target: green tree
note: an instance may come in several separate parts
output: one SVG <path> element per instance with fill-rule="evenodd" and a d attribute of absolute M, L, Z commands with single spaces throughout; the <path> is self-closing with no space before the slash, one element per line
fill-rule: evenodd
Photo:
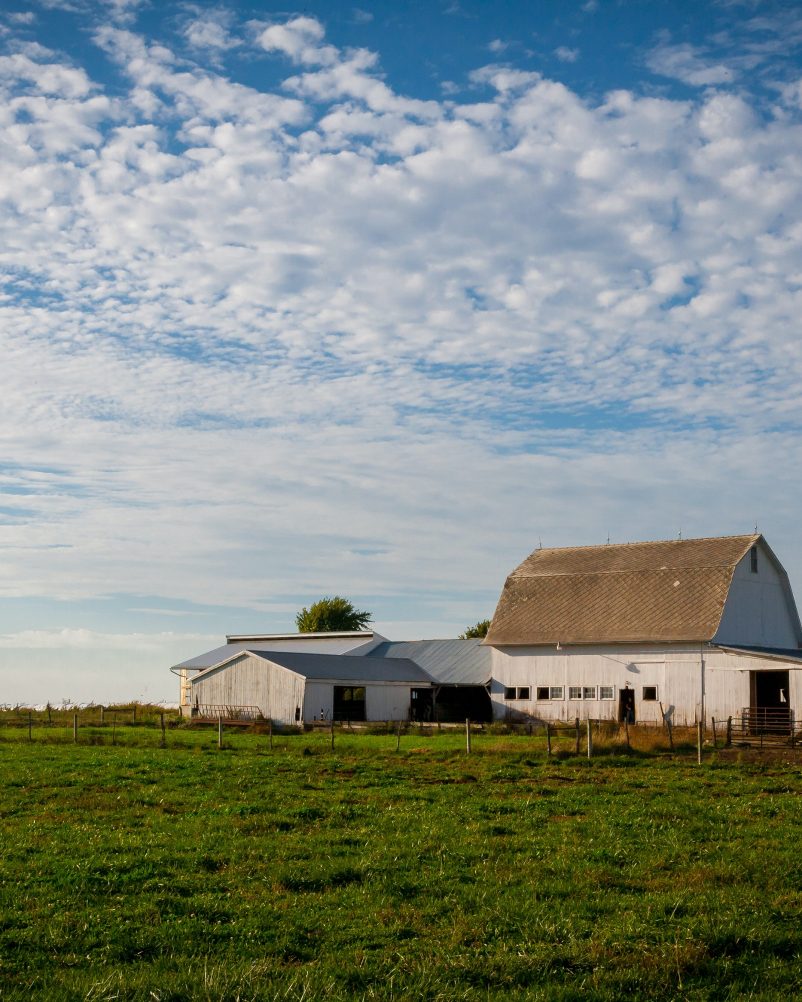
<path fill-rule="evenodd" d="M 372 620 L 372 614 L 355 608 L 351 601 L 340 596 L 323 598 L 300 610 L 296 617 L 296 624 L 299 632 L 306 633 L 350 631 L 363 631 Z"/>
<path fill-rule="evenodd" d="M 467 628 L 464 633 L 459 636 L 460 639 L 466 639 L 483 638 L 487 635 L 491 622 L 488 618 L 480 621 L 474 625 Z"/>

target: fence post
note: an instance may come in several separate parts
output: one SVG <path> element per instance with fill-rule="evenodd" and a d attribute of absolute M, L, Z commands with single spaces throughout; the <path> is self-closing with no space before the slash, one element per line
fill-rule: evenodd
<path fill-rule="evenodd" d="M 547 752 L 547 756 L 551 756 L 552 752 L 551 741 L 551 730 L 549 722 L 547 720 L 546 725 L 546 732 Z"/>
<path fill-rule="evenodd" d="M 223 747 L 223 719 L 222 714 L 218 716 L 218 748 L 220 751 Z"/>
<path fill-rule="evenodd" d="M 161 740 L 161 747 L 164 748 L 166 747 L 166 737 L 165 722 L 164 713 L 163 710 L 160 714 Z"/>
<path fill-rule="evenodd" d="M 466 718 L 465 724 L 466 738 L 466 753 L 470 755 L 471 749 L 471 736 L 470 719 Z"/>
<path fill-rule="evenodd" d="M 629 728 L 629 723 L 628 716 L 625 715 L 624 723 L 625 725 L 625 734 L 627 749 L 630 750 L 631 748 Z"/>
<path fill-rule="evenodd" d="M 731 747 L 732 743 L 732 716 L 730 715 L 727 720 L 726 737 L 726 747 Z"/>
<path fill-rule="evenodd" d="M 101 705 L 100 710 L 100 725 L 103 726 L 105 725 L 105 709 L 103 705 Z"/>
<path fill-rule="evenodd" d="M 78 714 L 74 712 L 73 717 L 73 742 L 76 743 L 78 742 Z"/>
<path fill-rule="evenodd" d="M 588 716 L 587 721 L 587 757 L 589 761 L 592 757 L 593 751 L 592 724 L 591 720 Z"/>
<path fill-rule="evenodd" d="M 703 728 L 704 726 L 701 720 L 697 722 L 697 764 L 701 765 L 702 761 Z"/>

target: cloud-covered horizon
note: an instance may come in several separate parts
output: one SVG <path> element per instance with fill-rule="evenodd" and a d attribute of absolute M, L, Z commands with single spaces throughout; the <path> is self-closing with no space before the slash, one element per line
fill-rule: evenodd
<path fill-rule="evenodd" d="M 280 630 L 296 596 L 343 592 L 384 603 L 389 621 L 454 627 L 490 613 L 505 574 L 541 540 L 547 545 L 746 532 L 757 522 L 800 586 L 802 551 L 797 534 L 802 364 L 802 72 L 770 59 L 780 28 L 798 47 L 802 21 L 745 20 L 751 48 L 719 35 L 690 44 L 658 33 L 634 59 L 645 75 L 629 87 L 583 93 L 549 72 L 516 63 L 516 49 L 491 31 L 484 56 L 463 79 L 424 99 L 394 86 L 373 48 L 333 44 L 323 20 L 310 14 L 246 20 L 237 8 L 196 6 L 157 36 L 138 20 L 139 4 L 118 0 L 90 21 L 91 60 L 37 41 L 38 18 L 7 19 L 0 35 L 0 323 L 2 410 L 0 480 L 0 595 L 78 602 L 114 592 L 252 609 Z M 574 73 L 588 50 L 569 37 L 553 50 L 558 65 Z"/>

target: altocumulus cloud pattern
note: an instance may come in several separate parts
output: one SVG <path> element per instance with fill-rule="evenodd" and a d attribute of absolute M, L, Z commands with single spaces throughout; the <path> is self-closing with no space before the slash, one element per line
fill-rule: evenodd
<path fill-rule="evenodd" d="M 655 22 L 628 53 L 627 83 L 580 77 L 590 41 L 567 34 L 540 63 L 531 31 L 507 38 L 488 20 L 482 57 L 427 86 L 405 87 L 383 68 L 394 43 L 379 7 L 352 11 L 353 34 L 370 26 L 375 46 L 330 37 L 324 11 L 293 15 L 198 4 L 160 17 L 138 3 L 51 3 L 2 15 L 0 71 L 0 406 L 3 410 L 0 518 L 0 586 L 8 599 L 30 601 L 23 624 L 4 614 L 5 646 L 51 648 L 68 634 L 90 647 L 92 631 L 32 638 L 37 600 L 70 602 L 76 614 L 53 629 L 93 627 L 88 603 L 105 598 L 123 635 L 183 628 L 200 609 L 228 608 L 203 634 L 237 627 L 286 628 L 298 604 L 327 591 L 351 594 L 399 632 L 450 631 L 489 613 L 504 571 L 541 535 L 550 545 L 675 535 L 749 531 L 760 518 L 800 588 L 796 506 L 799 489 L 802 280 L 802 79 L 798 59 L 802 21 L 786 8 L 710 7 L 722 22 L 710 36 L 679 40 Z M 571 14 L 591 33 L 605 6 L 586 2 Z"/>

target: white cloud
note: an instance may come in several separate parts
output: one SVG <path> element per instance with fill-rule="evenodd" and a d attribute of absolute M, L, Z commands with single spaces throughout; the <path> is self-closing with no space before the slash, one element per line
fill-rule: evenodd
<path fill-rule="evenodd" d="M 330 65 L 337 61 L 337 50 L 332 46 L 322 44 L 325 34 L 323 26 L 316 18 L 301 15 L 283 24 L 273 24 L 264 29 L 258 36 L 258 41 L 266 51 L 283 53 L 297 64 L 320 65 Z"/>
<path fill-rule="evenodd" d="M 578 48 L 572 48 L 564 46 L 560 46 L 554 52 L 555 56 L 562 62 L 574 63 L 578 60 L 580 53 Z"/>
<path fill-rule="evenodd" d="M 687 42 L 680 44 L 662 44 L 653 49 L 647 57 L 647 64 L 653 73 L 679 80 L 691 86 L 700 87 L 734 83 L 736 74 L 733 68 L 722 63 L 708 59 L 703 51 Z"/>

